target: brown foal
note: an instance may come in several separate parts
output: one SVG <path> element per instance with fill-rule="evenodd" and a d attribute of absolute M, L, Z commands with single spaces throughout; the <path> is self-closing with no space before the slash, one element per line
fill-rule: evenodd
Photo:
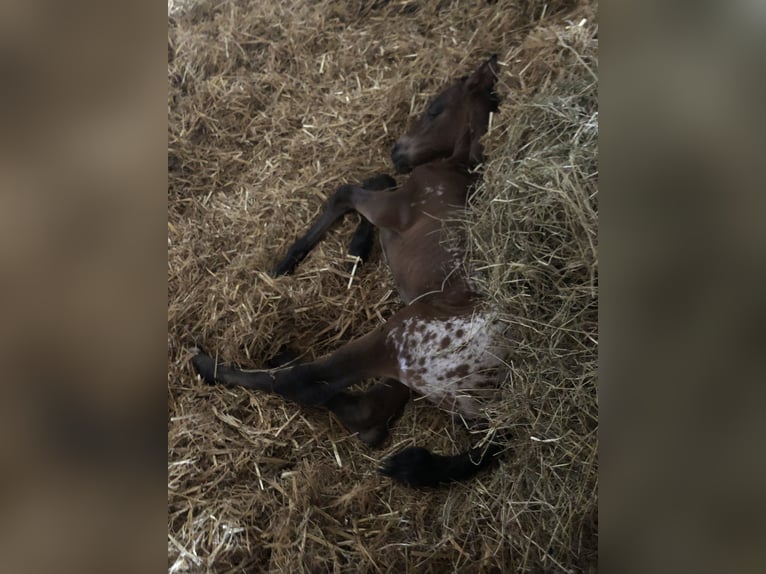
<path fill-rule="evenodd" d="M 452 83 L 431 101 L 426 111 L 393 146 L 392 159 L 398 173 L 411 173 L 400 187 L 387 175 L 373 177 L 358 185 L 343 185 L 330 197 L 321 215 L 304 236 L 295 242 L 273 273 L 288 275 L 341 216 L 353 210 L 363 215 L 349 250 L 365 259 L 377 227 L 384 254 L 391 269 L 397 289 L 406 306 L 374 330 L 316 361 L 273 369 L 245 370 L 217 363 L 203 352 L 193 357 L 193 365 L 205 381 L 236 385 L 278 394 L 301 405 L 322 406 L 332 411 L 351 432 L 370 445 L 380 444 L 388 435 L 388 424 L 400 415 L 413 390 L 441 407 L 473 420 L 480 415 L 477 398 L 491 395 L 499 383 L 501 324 L 481 304 L 482 300 L 462 265 L 465 245 L 454 223 L 465 209 L 467 195 L 476 177 L 473 169 L 483 160 L 480 138 L 486 133 L 491 112 L 497 111 L 498 99 L 494 91 L 497 74 L 497 59 L 493 56 L 471 74 Z M 503 447 L 492 440 L 483 448 L 476 447 L 456 455 L 440 456 L 418 447 L 409 447 L 382 462 L 381 472 L 409 485 L 422 486 L 469 478 L 493 460 Z M 343 389 L 371 378 L 384 379 L 366 392 L 352 393 Z"/>

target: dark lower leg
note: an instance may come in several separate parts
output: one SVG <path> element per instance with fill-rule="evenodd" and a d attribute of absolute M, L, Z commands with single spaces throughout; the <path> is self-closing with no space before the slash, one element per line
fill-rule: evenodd
<path fill-rule="evenodd" d="M 292 273 L 297 265 L 302 261 L 321 239 L 330 227 L 352 208 L 348 200 L 348 186 L 341 186 L 330 198 L 318 219 L 312 224 L 308 231 L 289 248 L 288 252 L 274 268 L 273 275 L 278 276 Z"/>
<path fill-rule="evenodd" d="M 349 255 L 359 259 L 358 263 L 354 262 L 349 264 L 349 271 L 351 271 L 355 265 L 363 265 L 368 259 L 374 243 L 375 233 L 375 228 L 370 222 L 362 217 L 353 235 L 349 245 Z"/>
<path fill-rule="evenodd" d="M 215 362 L 213 358 L 201 352 L 192 358 L 193 366 L 206 382 L 236 385 L 277 394 L 302 405 L 315 406 L 323 404 L 346 387 L 369 378 L 395 376 L 398 371 L 395 357 L 385 343 L 387 331 L 381 326 L 370 333 L 347 344 L 334 352 L 315 361 L 281 368 L 265 370 L 245 370 Z"/>
<path fill-rule="evenodd" d="M 392 188 L 396 185 L 394 180 L 388 175 L 382 174 L 364 180 L 360 186 L 344 185 L 339 187 L 329 199 L 321 215 L 312 225 L 306 233 L 291 246 L 286 255 L 274 269 L 273 274 L 277 276 L 292 273 L 297 265 L 302 261 L 321 239 L 330 227 L 346 213 L 352 210 L 351 193 L 353 189 L 362 189 L 376 191 Z M 352 248 L 363 251 L 366 247 L 366 253 L 359 255 L 364 261 L 369 252 L 375 232 L 370 225 L 362 222 L 356 232 L 352 244 Z"/>
<path fill-rule="evenodd" d="M 324 405 L 335 414 L 347 430 L 353 433 L 358 433 L 359 439 L 371 446 L 380 445 L 388 437 L 390 424 L 402 414 L 404 408 L 410 397 L 410 390 L 404 385 L 392 379 L 388 379 L 375 385 L 366 392 L 359 393 L 339 392 Z"/>
<path fill-rule="evenodd" d="M 202 352 L 192 358 L 192 364 L 204 381 L 210 384 L 220 383 L 228 385 L 241 386 L 255 390 L 276 394 L 299 404 L 307 406 L 317 406 L 326 402 L 344 388 L 361 380 L 353 372 L 349 374 L 332 374 L 322 364 L 312 363 L 300 364 L 290 367 L 265 370 L 246 370 L 216 362 L 212 358 Z"/>

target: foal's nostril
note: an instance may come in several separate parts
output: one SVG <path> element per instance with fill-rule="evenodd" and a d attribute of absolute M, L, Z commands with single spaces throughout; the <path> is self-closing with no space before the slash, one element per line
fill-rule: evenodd
<path fill-rule="evenodd" d="M 391 159 L 398 173 L 406 173 L 410 170 L 409 161 L 407 155 L 408 149 L 397 142 L 392 146 Z"/>
<path fill-rule="evenodd" d="M 391 154 L 391 158 L 394 163 L 397 163 L 397 161 L 401 156 L 401 146 L 397 143 L 395 143 L 392 147 Z"/>

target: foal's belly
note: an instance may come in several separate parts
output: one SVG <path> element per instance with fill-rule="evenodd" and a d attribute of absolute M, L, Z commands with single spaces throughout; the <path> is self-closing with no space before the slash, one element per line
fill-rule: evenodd
<path fill-rule="evenodd" d="M 423 232 L 417 229 L 411 229 L 404 233 L 395 233 L 382 228 L 380 236 L 382 247 L 400 297 L 407 304 L 426 295 L 463 285 L 462 268 L 462 250 L 457 246 L 450 246 L 444 241 L 440 228 Z"/>

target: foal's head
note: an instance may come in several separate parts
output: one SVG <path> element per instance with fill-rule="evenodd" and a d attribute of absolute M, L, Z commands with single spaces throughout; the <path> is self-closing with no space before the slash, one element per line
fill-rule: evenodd
<path fill-rule="evenodd" d="M 469 164 L 478 164 L 482 157 L 482 149 L 478 139 L 487 132 L 489 113 L 497 110 L 499 99 L 494 90 L 497 77 L 497 57 L 493 56 L 469 76 L 464 76 L 446 88 L 430 102 L 426 110 L 414 123 L 408 132 L 397 140 L 392 149 L 392 160 L 399 174 L 409 172 L 413 167 L 436 159 L 452 157 L 458 146 L 469 144 Z"/>

